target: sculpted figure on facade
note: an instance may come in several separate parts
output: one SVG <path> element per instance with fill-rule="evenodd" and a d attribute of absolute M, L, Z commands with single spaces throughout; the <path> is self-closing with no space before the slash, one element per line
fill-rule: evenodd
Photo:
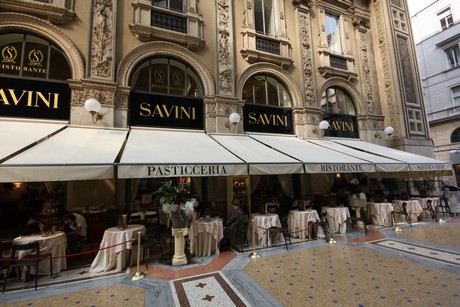
<path fill-rule="evenodd" d="M 219 92 L 222 94 L 231 94 L 233 89 L 232 82 L 233 69 L 232 71 L 232 58 L 230 52 L 231 49 L 229 39 L 230 39 L 229 24 L 230 11 L 229 0 L 218 0 L 218 49 L 219 81 Z"/>
<path fill-rule="evenodd" d="M 92 75 L 106 78 L 111 77 L 112 71 L 111 67 L 113 59 L 112 41 L 113 23 L 113 14 L 112 1 L 108 0 L 100 0 L 95 3 L 93 22 L 93 43 L 92 47 L 91 70 Z"/>

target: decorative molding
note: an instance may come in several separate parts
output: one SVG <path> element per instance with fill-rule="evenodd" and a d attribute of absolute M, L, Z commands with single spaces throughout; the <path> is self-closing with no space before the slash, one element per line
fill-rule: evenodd
<path fill-rule="evenodd" d="M 106 80 L 113 80 L 114 64 L 113 48 L 114 44 L 114 39 L 115 12 L 114 5 L 112 0 L 96 0 L 94 4 L 94 13 L 92 17 L 92 38 L 90 69 L 90 77 L 100 78 Z"/>
<path fill-rule="evenodd" d="M 301 47 L 301 55 L 303 72 L 304 86 L 304 96 L 305 102 L 309 105 L 315 105 L 316 101 L 314 84 L 313 73 L 313 64 L 311 47 L 310 40 L 310 26 L 309 22 L 310 18 L 309 13 L 299 12 L 300 39 Z"/>
<path fill-rule="evenodd" d="M 73 1 L 54 1 L 57 3 L 45 3 L 37 1 L 13 0 L 0 0 L 0 11 L 7 11 L 28 14 L 41 17 L 46 19 L 50 22 L 54 24 L 60 25 L 68 23 L 75 19 L 76 14 L 73 10 Z"/>
<path fill-rule="evenodd" d="M 230 3 L 230 0 L 218 0 L 217 7 L 217 22 L 218 36 L 217 38 L 218 42 L 217 47 L 218 57 L 219 81 L 218 79 L 219 86 L 218 90 L 219 94 L 227 95 L 231 95 L 233 91 L 234 61 L 232 54 L 231 44 L 232 40 L 231 33 L 233 34 L 232 25 L 229 21 L 232 15 Z"/>

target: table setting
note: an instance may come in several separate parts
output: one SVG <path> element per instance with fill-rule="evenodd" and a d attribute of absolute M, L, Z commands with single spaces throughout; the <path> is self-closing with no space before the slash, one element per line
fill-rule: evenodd
<path fill-rule="evenodd" d="M 200 218 L 192 221 L 188 234 L 190 242 L 190 253 L 199 256 L 210 256 L 215 253 L 218 254 L 219 252 L 219 246 L 220 242 L 223 238 L 223 220 L 220 218 L 215 218 L 207 217 L 205 218 Z"/>

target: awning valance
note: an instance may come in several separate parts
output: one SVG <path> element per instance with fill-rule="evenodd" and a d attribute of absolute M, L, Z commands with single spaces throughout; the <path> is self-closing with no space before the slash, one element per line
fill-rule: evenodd
<path fill-rule="evenodd" d="M 198 131 L 187 131 L 144 129 L 131 128 L 129 136 L 118 166 L 118 178 L 153 178 L 187 176 L 196 177 L 201 176 L 205 177 L 216 176 L 235 176 L 248 174 L 247 164 L 230 152 L 204 132 Z"/>
<path fill-rule="evenodd" d="M 8 159 L 18 153 L 32 146 L 36 143 L 66 127 L 66 124 L 60 123 L 38 122 L 10 120 L 2 119 L 0 122 L 0 162 Z"/>
<path fill-rule="evenodd" d="M 290 136 L 284 136 L 262 135 L 251 134 L 250 136 L 264 144 L 302 162 L 306 173 L 335 173 L 339 172 L 344 173 L 375 172 L 375 165 L 368 161 L 354 157 L 326 147 L 318 145 L 296 137 Z"/>
<path fill-rule="evenodd" d="M 0 164 L 0 182 L 12 182 L 57 181 L 103 179 L 115 179 L 114 164 L 126 138 L 127 130 L 123 129 L 109 129 L 74 127 L 68 127 L 58 133 Z"/>
<path fill-rule="evenodd" d="M 246 135 L 212 135 L 210 136 L 232 153 L 248 164 L 250 175 L 291 174 L 296 173 L 303 173 L 303 169 L 302 162 L 271 148 L 264 144 Z"/>

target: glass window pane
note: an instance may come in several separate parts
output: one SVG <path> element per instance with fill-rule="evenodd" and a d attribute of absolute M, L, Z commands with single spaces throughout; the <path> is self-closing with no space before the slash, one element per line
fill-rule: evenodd
<path fill-rule="evenodd" d="M 263 0 L 254 0 L 254 12 L 255 28 L 256 32 L 263 33 L 265 33 L 264 25 L 263 8 Z"/>
<path fill-rule="evenodd" d="M 19 76 L 21 72 L 21 66 L 22 52 L 24 36 L 23 34 L 5 34 L 0 36 L 0 49 L 2 52 L 2 61 L 0 67 L 0 74 L 5 74 Z"/>
<path fill-rule="evenodd" d="M 170 9 L 176 10 L 179 11 L 181 11 L 182 13 L 183 9 L 183 5 L 182 0 L 170 0 Z"/>
<path fill-rule="evenodd" d="M 152 65 L 150 69 L 151 85 L 151 92 L 162 93 L 168 94 L 168 63 L 167 59 L 156 59 L 152 61 Z"/>
<path fill-rule="evenodd" d="M 265 77 L 263 76 L 258 76 L 254 78 L 254 94 L 255 100 L 254 102 L 258 104 L 267 104 L 266 93 L 265 81 Z"/>
<path fill-rule="evenodd" d="M 326 32 L 329 50 L 339 53 L 343 52 L 342 51 L 341 41 L 340 36 L 340 29 L 338 21 L 338 17 L 334 16 L 335 15 L 326 14 Z"/>
<path fill-rule="evenodd" d="M 267 95 L 268 105 L 274 106 L 278 106 L 279 104 L 278 98 L 279 100 L 278 93 L 278 82 L 274 79 L 271 77 L 267 77 Z"/>
<path fill-rule="evenodd" d="M 181 63 L 174 60 L 170 60 L 169 73 L 169 82 L 170 94 L 177 95 L 185 95 L 185 65 Z"/>
<path fill-rule="evenodd" d="M 280 84 L 279 86 L 280 94 L 280 106 L 283 107 L 291 107 L 291 100 L 288 92 L 285 88 L 285 87 Z"/>
<path fill-rule="evenodd" d="M 26 42 L 23 55 L 23 76 L 29 77 L 42 78 L 47 78 L 47 73 L 48 51 L 48 46 L 40 43 L 30 42 Z"/>
<path fill-rule="evenodd" d="M 198 77 L 194 72 L 189 69 L 187 70 L 186 95 L 186 96 L 201 97 L 203 96 L 203 92 L 201 86 L 201 82 L 200 82 Z"/>
<path fill-rule="evenodd" d="M 275 19 L 272 0 L 264 0 L 264 12 L 265 34 L 274 35 L 276 34 L 275 29 Z"/>
<path fill-rule="evenodd" d="M 251 78 L 247 80 L 243 88 L 242 97 L 242 99 L 246 101 L 248 103 L 255 103 L 254 101 L 253 88 L 254 84 L 254 80 L 255 79 Z"/>
<path fill-rule="evenodd" d="M 452 133 L 451 138 L 451 143 L 455 143 L 460 142 L 460 128 L 458 128 Z"/>
<path fill-rule="evenodd" d="M 167 0 L 153 0 L 153 4 L 154 6 L 158 6 L 166 8 L 168 7 L 167 4 L 168 6 Z"/>
<path fill-rule="evenodd" d="M 49 66 L 49 70 L 48 77 L 50 79 L 63 80 L 67 80 L 72 78 L 72 76 L 71 71 L 66 58 L 63 53 L 58 50 L 55 48 L 51 48 L 51 52 L 50 57 L 52 60 L 52 65 Z"/>

